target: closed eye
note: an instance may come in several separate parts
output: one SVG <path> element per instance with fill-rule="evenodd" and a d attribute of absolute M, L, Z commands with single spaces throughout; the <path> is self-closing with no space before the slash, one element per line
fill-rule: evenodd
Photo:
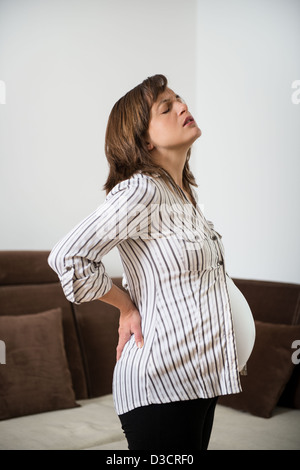
<path fill-rule="evenodd" d="M 164 112 L 163 110 L 162 114 L 167 114 L 171 109 L 173 102 L 174 101 L 166 100 L 167 101 L 171 104 L 168 105 L 168 107 Z M 178 95 L 175 96 L 176 101 L 183 103 L 185 103 L 183 99 Z"/>

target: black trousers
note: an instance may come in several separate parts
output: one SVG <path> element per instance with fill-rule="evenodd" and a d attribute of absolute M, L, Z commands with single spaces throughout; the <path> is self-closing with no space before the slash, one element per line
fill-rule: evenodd
<path fill-rule="evenodd" d="M 123 430 L 127 440 L 129 450 L 188 450 L 192 451 L 205 450 L 208 448 L 214 417 L 215 407 L 217 402 L 217 398 L 199 399 L 161 404 L 156 404 L 140 407 L 119 416 Z"/>

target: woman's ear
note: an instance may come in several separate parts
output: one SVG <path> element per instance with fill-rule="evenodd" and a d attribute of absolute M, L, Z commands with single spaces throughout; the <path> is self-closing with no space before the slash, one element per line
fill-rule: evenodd
<path fill-rule="evenodd" d="M 150 151 L 154 149 L 154 147 L 152 143 L 148 142 L 146 142 L 147 146 L 147 149 Z"/>
<path fill-rule="evenodd" d="M 144 136 L 145 141 L 147 148 L 148 151 L 150 151 L 154 149 L 154 145 L 151 143 L 151 139 L 148 131 L 147 131 Z"/>

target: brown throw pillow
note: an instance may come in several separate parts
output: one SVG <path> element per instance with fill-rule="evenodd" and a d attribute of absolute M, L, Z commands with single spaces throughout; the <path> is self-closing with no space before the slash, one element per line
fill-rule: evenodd
<path fill-rule="evenodd" d="M 57 308 L 40 313 L 17 316 L 0 316 L 0 339 L 5 342 L 6 352 L 6 364 L 0 364 L 0 420 L 26 415 L 67 408 L 77 407 L 69 369 L 64 348 L 61 309 Z"/>
<path fill-rule="evenodd" d="M 256 329 L 256 338 L 253 350 L 247 365 L 248 372 L 248 376 L 241 376 L 242 392 L 238 394 L 223 396 L 219 398 L 218 403 L 227 406 L 240 410 L 246 411 L 254 415 L 266 418 L 271 418 L 274 407 L 276 406 L 285 386 L 290 378 L 295 367 L 292 358 L 294 351 L 292 344 L 294 340 L 300 339 L 300 325 L 293 325 L 275 324 L 255 321 Z"/>

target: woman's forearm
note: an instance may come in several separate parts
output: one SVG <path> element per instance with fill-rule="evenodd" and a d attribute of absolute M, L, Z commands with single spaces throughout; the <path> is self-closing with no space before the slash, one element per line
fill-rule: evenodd
<path fill-rule="evenodd" d="M 121 313 L 123 312 L 127 312 L 131 310 L 135 307 L 129 295 L 121 289 L 114 284 L 112 284 L 112 288 L 104 295 L 98 299 L 111 305 L 119 309 Z"/>

